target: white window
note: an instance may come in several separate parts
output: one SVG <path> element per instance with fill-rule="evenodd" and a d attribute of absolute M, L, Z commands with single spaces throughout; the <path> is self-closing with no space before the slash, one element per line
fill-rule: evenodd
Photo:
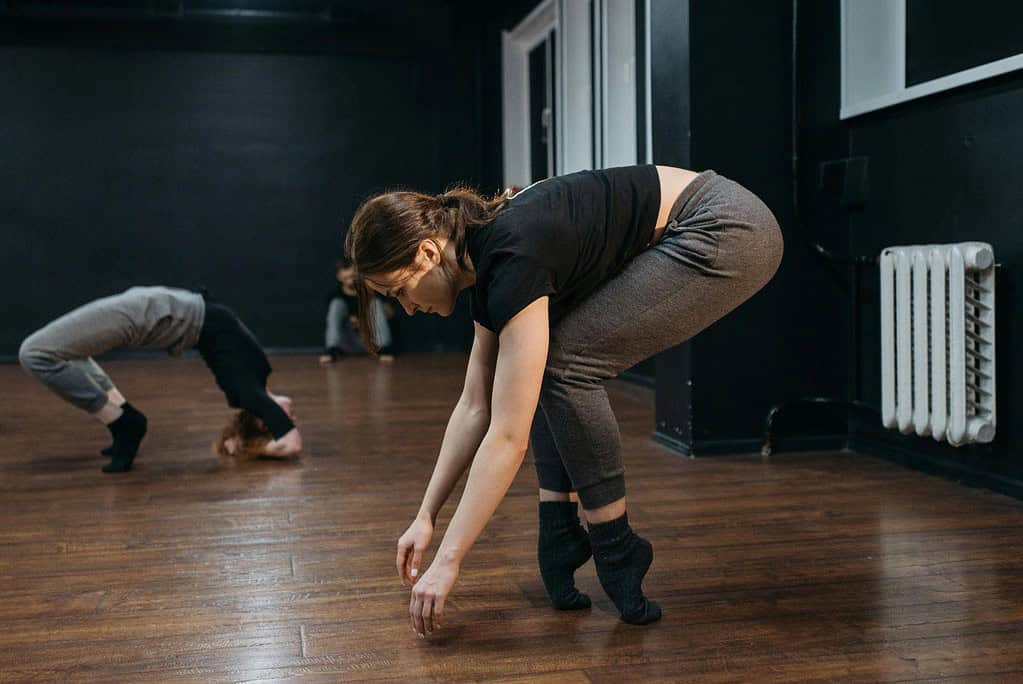
<path fill-rule="evenodd" d="M 545 0 L 512 30 L 503 35 L 503 87 L 504 173 L 505 185 L 524 187 L 542 178 L 587 169 L 636 164 L 651 159 L 649 60 L 649 0 Z M 542 88 L 538 82 L 543 73 L 550 80 Z M 539 69 L 541 56 L 545 56 L 546 71 Z"/>
<path fill-rule="evenodd" d="M 841 0 L 841 118 L 845 119 L 892 105 L 1023 68 L 1023 14 L 1018 3 L 993 0 L 977 0 L 968 4 L 944 0 Z M 918 82 L 914 77 L 917 52 L 911 38 L 921 45 L 937 46 L 937 52 L 982 55 L 989 50 L 990 57 L 970 61 L 968 55 L 963 68 L 956 68 L 949 72 L 939 70 L 926 79 Z M 956 22 L 961 15 L 969 21 Z"/>

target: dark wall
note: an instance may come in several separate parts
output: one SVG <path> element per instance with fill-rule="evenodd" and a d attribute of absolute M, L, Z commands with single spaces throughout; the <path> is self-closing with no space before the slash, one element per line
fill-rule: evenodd
<path fill-rule="evenodd" d="M 1023 53 L 1023 4 L 1001 0 L 975 0 L 967 5 L 955 0 L 909 0 L 906 4 L 906 56 L 905 73 L 907 87 L 919 83 Z"/>
<path fill-rule="evenodd" d="M 689 106 L 691 128 L 688 143 L 691 169 L 712 169 L 746 186 L 764 200 L 778 218 L 786 243 L 784 259 L 777 275 L 762 291 L 691 341 L 690 359 L 675 358 L 680 373 L 691 367 L 690 407 L 691 451 L 696 454 L 758 448 L 765 418 L 772 405 L 807 396 L 845 396 L 845 362 L 848 346 L 842 278 L 814 257 L 807 245 L 807 226 L 824 231 L 812 202 L 797 215 L 794 206 L 792 119 L 792 4 L 783 0 L 753 3 L 735 2 L 689 2 Z M 821 438 L 840 445 L 845 430 L 842 415 L 795 407 L 783 414 L 781 437 L 797 435 L 801 441 L 781 440 L 787 448 L 818 446 Z M 672 370 L 663 363 L 658 368 L 658 386 Z M 812 178 L 814 170 L 799 164 L 799 178 Z M 655 141 L 668 124 L 654 120 Z M 675 145 L 682 155 L 686 145 L 681 141 Z M 837 60 L 837 51 L 821 58 Z"/>
<path fill-rule="evenodd" d="M 805 446 L 845 437 L 855 448 L 959 479 L 1023 496 L 1023 461 L 1014 451 L 1023 423 L 1018 395 L 1023 391 L 1023 371 L 1016 357 L 1023 314 L 1018 302 L 1023 254 L 1023 205 L 1018 181 L 1023 171 L 1023 76 L 1018 72 L 846 120 L 840 120 L 839 2 L 796 2 L 796 92 L 792 92 L 792 3 L 688 2 L 688 50 L 655 30 L 654 54 L 672 54 L 678 63 L 658 116 L 659 89 L 655 80 L 655 150 L 682 163 L 688 153 L 692 168 L 714 168 L 755 190 L 777 214 L 787 243 L 780 272 L 764 291 L 690 342 L 658 359 L 658 424 L 670 429 L 664 440 L 695 454 L 756 446 L 763 414 L 772 401 L 808 397 L 861 400 L 866 408 L 832 410 L 788 404 L 776 423 L 783 446 Z M 880 427 L 880 365 L 878 273 L 871 261 L 889 244 L 980 240 L 992 242 L 999 265 L 996 288 L 998 434 L 993 444 L 957 448 Z M 865 183 L 843 185 L 842 169 L 849 160 L 866 161 Z M 671 117 L 674 108 L 683 127 L 688 135 L 673 135 Z M 688 88 L 683 104 L 663 105 Z M 676 16 L 673 30 L 686 30 Z"/>
<path fill-rule="evenodd" d="M 1018 362 L 1023 323 L 1018 294 L 1023 286 L 1023 198 L 1019 179 L 1023 177 L 1023 77 L 1019 73 L 860 117 L 849 122 L 851 152 L 870 158 L 871 177 L 870 200 L 864 212 L 852 219 L 853 244 L 858 253 L 875 254 L 888 245 L 977 240 L 992 243 L 999 267 L 996 277 L 996 374 L 998 423 L 996 441 L 991 445 L 955 448 L 878 429 L 877 422 L 856 425 L 856 434 L 866 439 L 876 439 L 930 455 L 938 465 L 953 469 L 963 467 L 1014 479 L 1023 493 L 1023 459 L 1015 447 L 1019 444 L 1023 422 L 1023 369 Z M 866 398 L 874 404 L 880 403 L 880 374 L 878 354 L 866 354 L 862 380 Z M 879 325 L 876 315 L 865 316 L 863 347 L 874 351 L 880 347 Z M 870 279 L 863 307 L 876 313 L 879 299 L 877 279 Z"/>
<path fill-rule="evenodd" d="M 1023 416 L 1019 401 L 1023 388 L 1023 373 L 1017 360 L 1023 318 L 1018 295 L 1023 284 L 1023 206 L 1019 180 L 1023 173 L 1023 75 L 1017 72 L 841 121 L 838 117 L 838 87 L 840 76 L 837 61 L 820 68 L 819 55 L 833 53 L 839 37 L 838 3 L 800 3 L 800 38 L 805 56 L 803 111 L 813 112 L 813 120 L 803 125 L 808 167 L 835 156 L 865 156 L 869 163 L 869 190 L 864 206 L 838 219 L 852 254 L 875 258 L 883 247 L 902 244 L 978 240 L 992 243 L 999 266 L 996 277 L 997 433 L 994 443 L 957 448 L 882 428 L 878 415 L 870 411 L 852 414 L 850 424 L 853 447 L 969 482 L 990 486 L 1019 495 L 1023 493 L 1023 459 L 1016 452 Z M 862 398 L 875 409 L 880 409 L 880 356 L 878 272 L 874 267 L 865 268 L 861 298 L 860 369 L 849 385 L 861 388 Z"/>
<path fill-rule="evenodd" d="M 690 12 L 689 3 L 672 0 L 650 0 L 651 52 L 651 131 L 653 163 L 691 169 L 691 79 Z M 686 342 L 655 356 L 655 420 L 654 439 L 684 453 L 692 453 L 691 343 Z"/>
<path fill-rule="evenodd" d="M 0 171 L 0 288 L 8 294 L 0 330 L 0 356 L 13 357 L 23 337 L 57 315 L 88 300 L 137 284 L 206 285 L 218 298 L 233 306 L 268 347 L 317 347 L 322 344 L 324 294 L 331 284 L 344 230 L 359 201 L 371 192 L 398 185 L 436 192 L 454 180 L 473 180 L 479 175 L 477 81 L 465 36 L 452 16 L 434 17 L 433 38 L 402 42 L 400 26 L 392 43 L 346 43 L 342 32 L 261 31 L 239 40 L 234 26 L 119 22 L 98 26 L 71 22 L 25 22 L 0 32 L 0 148 L 4 153 Z M 464 347 L 471 329 L 466 313 L 450 318 L 420 317 L 398 321 L 404 349 Z"/>

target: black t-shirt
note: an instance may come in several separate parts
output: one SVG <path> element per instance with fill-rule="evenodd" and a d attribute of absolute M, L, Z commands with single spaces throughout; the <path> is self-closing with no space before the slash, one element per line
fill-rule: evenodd
<path fill-rule="evenodd" d="M 660 204 L 660 183 L 654 164 L 574 173 L 536 183 L 517 194 L 493 222 L 470 232 L 467 242 L 468 255 L 476 271 L 476 282 L 471 291 L 471 309 L 474 320 L 498 334 L 507 322 L 535 300 L 546 295 L 550 297 L 549 317 L 553 324 L 622 269 L 651 241 Z"/>
<path fill-rule="evenodd" d="M 217 384 L 224 393 L 230 407 L 245 409 L 260 418 L 274 438 L 278 439 L 295 427 L 287 413 L 266 393 L 266 381 L 272 369 L 266 356 L 253 334 L 229 308 L 207 300 L 205 317 L 202 329 L 196 348 L 214 375 Z"/>

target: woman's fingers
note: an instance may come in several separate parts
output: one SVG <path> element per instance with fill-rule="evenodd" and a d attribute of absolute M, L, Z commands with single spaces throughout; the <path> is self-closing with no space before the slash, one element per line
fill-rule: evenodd
<path fill-rule="evenodd" d="M 403 584 L 406 582 L 407 566 L 409 558 L 409 545 L 399 540 L 398 545 L 396 561 L 397 572 Z"/>
<path fill-rule="evenodd" d="M 415 620 L 416 604 L 417 602 L 415 593 L 413 592 L 410 597 L 409 611 L 410 621 L 410 626 L 415 633 L 416 629 Z"/>
<path fill-rule="evenodd" d="M 447 595 L 457 575 L 457 571 L 450 573 L 444 567 L 439 570 L 435 564 L 423 576 L 420 582 L 415 585 L 411 592 L 409 609 L 413 630 L 421 637 L 425 637 L 442 628 L 443 624 L 445 604 Z"/>
<path fill-rule="evenodd" d="M 423 627 L 424 632 L 421 632 L 421 635 L 428 635 L 432 633 L 433 629 L 433 596 L 427 595 L 424 599 L 421 610 Z"/>
<path fill-rule="evenodd" d="M 413 560 L 413 549 L 411 544 L 406 554 L 406 560 L 404 568 L 404 580 L 409 584 L 414 584 L 415 580 L 415 576 L 412 574 Z"/>
<path fill-rule="evenodd" d="M 417 635 L 422 637 L 431 634 L 435 628 L 435 616 L 435 605 L 438 599 L 431 590 L 425 590 L 413 589 L 410 605 L 410 616 L 413 628 Z"/>
<path fill-rule="evenodd" d="M 446 596 L 440 596 L 436 599 L 433 610 L 434 629 L 440 629 L 443 627 L 443 620 L 445 600 Z"/>
<path fill-rule="evenodd" d="M 416 577 L 418 576 L 421 565 L 425 545 L 416 545 L 412 558 L 410 572 L 410 577 L 414 583 Z"/>
<path fill-rule="evenodd" d="M 423 636 L 422 607 L 422 602 L 416 591 L 413 591 L 410 603 L 410 619 L 411 617 L 413 631 L 418 635 Z"/>

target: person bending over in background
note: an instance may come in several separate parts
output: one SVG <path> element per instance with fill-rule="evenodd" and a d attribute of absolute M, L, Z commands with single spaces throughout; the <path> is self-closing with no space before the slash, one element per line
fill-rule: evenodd
<path fill-rule="evenodd" d="M 197 348 L 231 407 L 241 409 L 223 431 L 216 448 L 220 454 L 252 454 L 282 458 L 297 455 L 302 450 L 301 436 L 293 421 L 293 401 L 288 397 L 271 393 L 265 385 L 272 368 L 256 338 L 231 310 L 194 291 L 163 287 L 133 287 L 122 293 L 92 301 L 58 318 L 26 338 L 19 349 L 20 364 L 64 400 L 96 417 L 110 429 L 114 443 L 102 452 L 111 461 L 101 469 L 108 473 L 129 471 L 147 429 L 147 417 L 128 402 L 92 357 L 115 348 L 160 349 L 178 357 L 185 349 Z"/>

